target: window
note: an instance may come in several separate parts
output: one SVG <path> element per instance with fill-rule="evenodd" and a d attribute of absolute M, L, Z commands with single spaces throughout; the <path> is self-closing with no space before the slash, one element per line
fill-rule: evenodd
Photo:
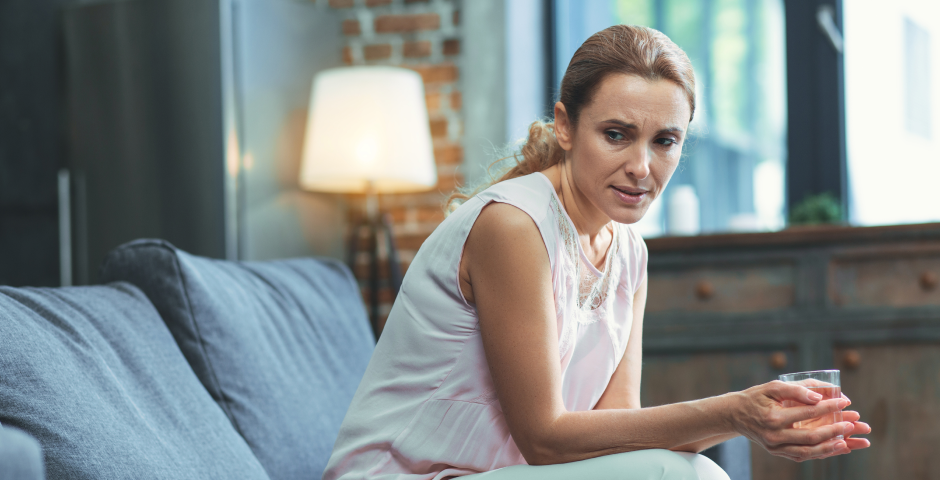
<path fill-rule="evenodd" d="M 688 53 L 696 72 L 698 105 L 681 163 L 663 197 L 656 202 L 638 227 L 645 236 L 733 231 L 775 230 L 784 227 L 787 102 L 783 0 L 554 0 L 555 86 L 559 83 L 572 54 L 588 36 L 610 25 L 621 23 L 645 25 L 662 31 Z"/>
<path fill-rule="evenodd" d="M 940 193 L 936 183 L 940 175 L 940 124 L 935 116 L 940 109 L 940 49 L 935 41 L 940 35 L 940 4 L 934 0 L 901 0 L 893 2 L 874 0 L 844 1 L 846 116 L 847 158 L 850 189 L 850 220 L 856 225 L 876 225 L 940 221 Z"/>
<path fill-rule="evenodd" d="M 930 90 L 930 35 L 926 29 L 920 26 L 907 16 L 903 21 L 905 60 L 904 70 L 905 78 L 905 124 L 909 132 L 923 137 L 927 139 L 931 139 Z"/>

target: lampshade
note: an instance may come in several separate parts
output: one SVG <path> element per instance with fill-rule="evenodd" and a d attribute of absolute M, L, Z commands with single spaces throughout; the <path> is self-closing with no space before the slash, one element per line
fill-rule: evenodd
<path fill-rule="evenodd" d="M 422 79 L 416 72 L 399 67 L 339 67 L 323 71 L 314 77 L 309 110 L 300 178 L 301 186 L 309 190 L 333 192 L 365 192 L 370 181 L 378 193 L 397 193 L 427 190 L 436 185 L 437 179 Z"/>

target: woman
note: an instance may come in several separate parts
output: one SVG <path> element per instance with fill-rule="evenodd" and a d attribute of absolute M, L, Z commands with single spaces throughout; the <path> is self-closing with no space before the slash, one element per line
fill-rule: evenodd
<path fill-rule="evenodd" d="M 868 442 L 848 435 L 870 431 L 855 412 L 843 412 L 844 422 L 810 430 L 791 429 L 793 423 L 843 409 L 848 399 L 826 399 L 802 387 L 775 382 L 703 400 L 640 409 L 640 385 L 642 325 L 646 293 L 646 247 L 628 225 L 639 221 L 653 200 L 660 196 L 677 166 L 695 106 L 693 70 L 687 56 L 664 35 L 649 28 L 618 25 L 593 35 L 574 55 L 564 77 L 552 124 L 533 123 L 516 165 L 491 186 L 465 200 L 424 243 L 410 267 L 369 366 L 344 421 L 324 478 L 328 480 L 372 478 L 437 479 L 476 474 L 486 480 L 517 478 L 612 478 L 727 479 L 723 471 L 697 452 L 742 434 L 772 453 L 798 461 L 828 457 L 868 446 Z M 782 408 L 783 400 L 795 400 L 803 406 Z"/>

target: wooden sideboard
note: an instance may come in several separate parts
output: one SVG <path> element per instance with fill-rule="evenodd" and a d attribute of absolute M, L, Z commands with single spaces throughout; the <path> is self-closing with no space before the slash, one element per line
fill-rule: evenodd
<path fill-rule="evenodd" d="M 883 227 L 819 227 L 790 229 L 780 232 L 649 239 L 649 289 L 644 337 L 643 406 L 649 406 L 711 396 L 773 380 L 781 373 L 829 368 L 842 369 L 842 388 L 864 420 L 872 425 L 871 448 L 845 456 L 799 464 L 770 455 L 757 445 L 752 448 L 753 480 L 826 479 L 940 479 L 940 241 L 940 223 Z"/>

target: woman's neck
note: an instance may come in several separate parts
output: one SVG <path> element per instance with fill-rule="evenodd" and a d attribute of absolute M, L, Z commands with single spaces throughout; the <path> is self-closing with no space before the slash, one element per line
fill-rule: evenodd
<path fill-rule="evenodd" d="M 611 219 L 591 203 L 577 187 L 572 180 L 569 162 L 564 161 L 543 172 L 551 181 L 561 202 L 563 207 L 577 230 L 579 240 L 585 252 L 595 264 L 602 262 L 612 239 Z"/>

